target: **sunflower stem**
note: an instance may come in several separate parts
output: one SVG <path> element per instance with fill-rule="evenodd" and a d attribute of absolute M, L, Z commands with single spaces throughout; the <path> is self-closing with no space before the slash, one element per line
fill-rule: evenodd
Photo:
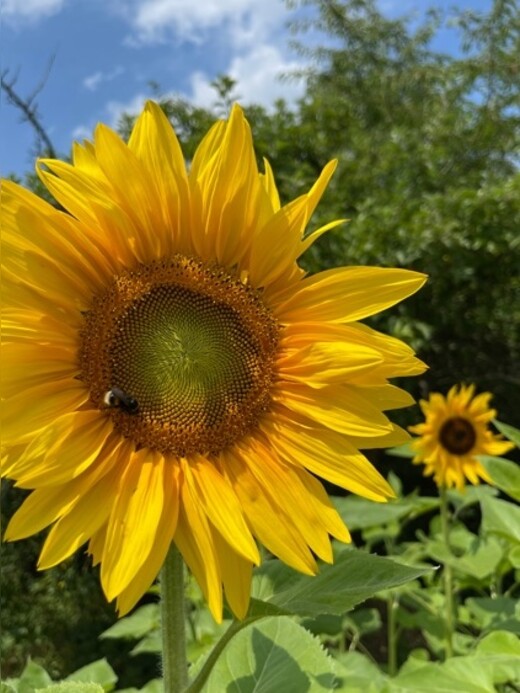
<path fill-rule="evenodd" d="M 162 569 L 160 577 L 161 591 L 161 619 L 162 641 L 162 662 L 164 693 L 182 693 L 186 690 L 188 683 L 188 667 L 186 653 L 185 621 L 184 582 L 184 563 L 181 555 L 172 542 Z"/>
<path fill-rule="evenodd" d="M 398 600 L 395 595 L 391 595 L 387 600 L 387 636 L 388 658 L 388 672 L 391 677 L 395 676 L 397 672 L 397 634 L 396 613 L 398 606 Z"/>
<path fill-rule="evenodd" d="M 444 567 L 443 571 L 444 575 L 445 607 L 445 658 L 447 659 L 453 656 L 454 607 L 453 600 L 453 580 L 452 567 L 449 561 L 444 563 Z M 446 487 L 442 484 L 439 489 L 440 495 L 440 513 L 443 539 L 447 550 L 451 554 L 450 541 L 450 521 Z"/>

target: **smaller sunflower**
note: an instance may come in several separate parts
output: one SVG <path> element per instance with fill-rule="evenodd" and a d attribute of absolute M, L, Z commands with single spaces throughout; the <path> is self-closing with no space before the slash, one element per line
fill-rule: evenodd
<path fill-rule="evenodd" d="M 412 461 L 416 464 L 425 464 L 425 476 L 432 475 L 438 487 L 455 487 L 460 490 L 464 489 L 466 479 L 473 484 L 479 484 L 479 478 L 490 484 L 492 480 L 477 458 L 478 455 L 501 455 L 513 448 L 514 444 L 504 440 L 489 429 L 488 424 L 496 415 L 496 410 L 490 408 L 488 404 L 493 394 L 485 392 L 475 396 L 475 385 L 452 386 L 446 397 L 438 393 L 431 393 L 429 400 L 421 400 L 420 405 L 425 417 L 425 422 L 409 427 L 410 432 L 420 435 L 410 443 L 416 454 Z"/>

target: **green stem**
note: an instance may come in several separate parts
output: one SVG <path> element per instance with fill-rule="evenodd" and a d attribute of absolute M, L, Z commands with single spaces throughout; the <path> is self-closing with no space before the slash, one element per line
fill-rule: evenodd
<path fill-rule="evenodd" d="M 186 690 L 188 683 L 188 668 L 186 654 L 184 594 L 184 563 L 181 555 L 173 543 L 172 543 L 161 571 L 160 579 L 161 589 L 161 615 L 163 679 L 164 693 L 182 693 Z"/>
<path fill-rule="evenodd" d="M 445 562 L 444 567 L 445 613 L 445 657 L 447 659 L 453 656 L 454 607 L 453 600 L 453 580 L 452 567 L 449 562 Z M 446 487 L 440 486 L 440 513 L 443 539 L 447 550 L 451 553 L 449 533 L 450 535 L 450 528 L 449 513 Z"/>
<path fill-rule="evenodd" d="M 393 595 L 387 599 L 387 636 L 388 658 L 388 672 L 391 677 L 395 676 L 397 672 L 397 639 L 396 614 L 398 603 L 397 598 Z"/>
<path fill-rule="evenodd" d="M 212 669 L 224 648 L 228 643 L 238 632 L 251 623 L 262 617 L 255 616 L 243 621 L 233 621 L 227 630 L 213 648 L 198 674 L 186 691 L 186 693 L 199 693 L 204 685 Z"/>

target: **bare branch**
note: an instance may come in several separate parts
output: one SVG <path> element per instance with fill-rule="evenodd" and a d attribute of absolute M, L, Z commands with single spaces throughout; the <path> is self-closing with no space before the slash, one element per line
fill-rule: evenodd
<path fill-rule="evenodd" d="M 38 149 L 44 149 L 50 158 L 57 158 L 56 151 L 51 140 L 41 122 L 35 98 L 45 85 L 54 61 L 54 56 L 51 56 L 46 72 L 43 78 L 29 97 L 25 99 L 19 95 L 15 89 L 15 85 L 18 78 L 18 74 L 8 79 L 9 70 L 4 70 L 0 76 L 0 87 L 6 94 L 8 101 L 22 112 L 22 121 L 27 121 L 31 126 L 37 135 Z"/>

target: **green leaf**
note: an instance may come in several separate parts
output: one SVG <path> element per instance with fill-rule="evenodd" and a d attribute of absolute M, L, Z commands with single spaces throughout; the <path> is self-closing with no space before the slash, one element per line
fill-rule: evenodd
<path fill-rule="evenodd" d="M 134 688 L 128 688 L 120 690 L 116 693 L 164 693 L 164 687 L 162 679 L 154 679 L 147 683 L 144 687 L 140 689 Z"/>
<path fill-rule="evenodd" d="M 148 653 L 160 654 L 162 647 L 162 636 L 159 628 L 145 636 L 135 645 L 130 652 L 133 655 Z"/>
<path fill-rule="evenodd" d="M 340 655 L 336 661 L 337 683 L 334 691 L 348 693 L 382 693 L 387 690 L 388 678 L 374 662 L 364 655 L 358 652 L 354 651 Z"/>
<path fill-rule="evenodd" d="M 511 633 L 500 631 L 489 634 L 483 639 L 472 654 L 458 657 L 454 657 L 442 663 L 429 663 L 422 666 L 416 661 L 408 660 L 399 673 L 392 681 L 390 691 L 397 693 L 404 693 L 408 691 L 436 693 L 496 693 L 496 684 L 511 683 L 520 680 L 520 642 L 516 636 Z"/>
<path fill-rule="evenodd" d="M 399 691 L 403 693 L 410 691 L 417 693 L 424 691 L 431 693 L 487 693 L 496 693 L 492 678 L 487 671 L 478 666 L 478 660 L 474 657 L 456 657 L 442 664 L 436 663 L 429 663 L 409 671 L 404 667 L 392 681 L 392 691 Z"/>
<path fill-rule="evenodd" d="M 96 683 L 102 686 L 103 690 L 108 691 L 112 691 L 118 679 L 114 671 L 106 659 L 102 658 L 79 669 L 66 678 L 67 681 L 80 681 Z"/>
<path fill-rule="evenodd" d="M 520 545 L 512 547 L 508 554 L 508 558 L 510 563 L 513 568 L 520 568 Z"/>
<path fill-rule="evenodd" d="M 441 537 L 425 541 L 425 549 L 432 558 L 442 563 L 451 565 L 455 571 L 468 575 L 480 580 L 492 575 L 498 565 L 502 559 L 504 552 L 503 548 L 499 541 L 492 536 L 482 537 L 473 534 L 462 527 L 457 527 L 450 535 L 451 551 Z"/>
<path fill-rule="evenodd" d="M 494 424 L 501 433 L 509 440 L 514 443 L 518 447 L 520 448 L 520 430 L 510 425 L 501 422 L 497 420 L 493 420 Z"/>
<path fill-rule="evenodd" d="M 517 599 L 505 597 L 489 598 L 491 597 L 483 597 L 479 598 L 468 598 L 464 604 L 474 618 L 478 627 L 482 630 L 498 630 L 507 631 L 520 634 L 520 604 Z"/>
<path fill-rule="evenodd" d="M 390 455 L 398 457 L 408 458 L 410 459 L 414 457 L 416 453 L 412 450 L 410 441 L 402 444 L 402 445 L 387 449 L 385 452 Z"/>
<path fill-rule="evenodd" d="M 494 498 L 484 498 L 481 504 L 483 513 L 482 528 L 484 532 L 497 534 L 509 540 L 515 544 L 520 544 L 520 508 L 512 503 L 502 500 Z"/>
<path fill-rule="evenodd" d="M 255 573 L 253 584 L 253 594 L 255 601 L 252 611 L 253 615 L 268 614 L 270 609 L 279 614 L 288 613 L 310 616 L 316 616 L 324 613 L 341 614 L 368 598 L 383 590 L 399 586 L 429 572 L 429 568 L 420 568 L 403 565 L 386 558 L 371 555 L 359 550 L 344 548 L 336 557 L 334 565 L 321 566 L 319 575 L 312 577 L 302 575 L 289 568 L 279 561 L 274 560 L 265 562 Z M 262 601 L 261 607 L 267 610 L 263 613 L 258 611 L 258 600 Z"/>
<path fill-rule="evenodd" d="M 500 492 L 495 488 L 486 484 L 479 484 L 477 485 L 467 485 L 462 492 L 455 489 L 450 489 L 448 492 L 448 499 L 456 507 L 457 511 L 477 503 L 481 503 L 483 498 L 488 497 L 496 497 Z"/>
<path fill-rule="evenodd" d="M 34 690 L 34 693 L 104 693 L 105 689 L 97 683 L 89 683 L 81 682 L 67 681 L 65 682 L 55 683 L 48 687 Z"/>
<path fill-rule="evenodd" d="M 100 635 L 101 640 L 108 638 L 113 639 L 140 639 L 155 629 L 159 627 L 160 619 L 159 604 L 149 604 L 140 608 L 129 616 L 118 621 Z"/>
<path fill-rule="evenodd" d="M 17 689 L 17 684 L 13 684 L 12 680 L 9 680 L 5 682 L 0 682 L 0 693 L 17 693 L 18 687 Z"/>
<path fill-rule="evenodd" d="M 494 484 L 501 490 L 516 500 L 520 502 L 520 466 L 509 460 L 503 458 L 488 456 L 479 456 L 478 459 L 490 476 Z"/>
<path fill-rule="evenodd" d="M 204 686 L 204 693 L 267 693 L 278 691 L 285 693 L 293 693 L 329 691 L 334 690 L 334 662 L 325 652 L 318 639 L 288 617 L 279 617 L 266 619 L 247 626 L 234 636 L 225 648 L 211 672 Z"/>
<path fill-rule="evenodd" d="M 334 498 L 334 504 L 345 523 L 351 531 L 360 530 L 383 525 L 410 516 L 414 517 L 438 507 L 440 499 L 434 498 L 419 498 L 411 497 L 385 503 L 378 503 L 356 496 L 349 496 L 340 498 Z"/>
<path fill-rule="evenodd" d="M 34 693 L 35 690 L 39 688 L 44 688 L 53 683 L 51 678 L 44 668 L 36 663 L 29 659 L 18 681 L 17 693 Z"/>
<path fill-rule="evenodd" d="M 477 646 L 476 650 L 480 653 L 505 655 L 520 656 L 520 640 L 509 632 L 497 631 L 484 637 Z M 520 661 L 517 661 L 518 665 L 520 666 Z"/>

